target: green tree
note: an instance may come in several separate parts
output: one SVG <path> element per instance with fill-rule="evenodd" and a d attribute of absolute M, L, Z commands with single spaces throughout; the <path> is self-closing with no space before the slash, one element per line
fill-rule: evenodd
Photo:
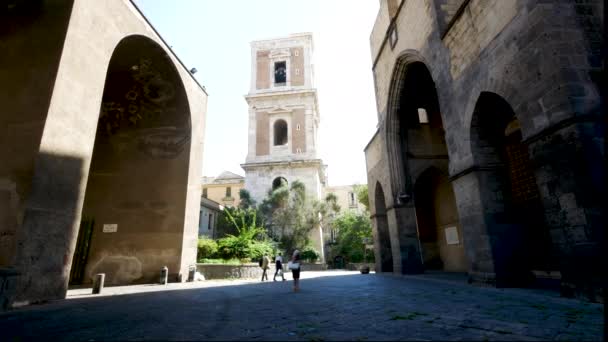
<path fill-rule="evenodd" d="M 240 189 L 239 192 L 240 201 L 239 204 L 239 208 L 244 209 L 255 208 L 256 206 L 256 202 L 252 197 L 249 191 L 245 189 Z"/>
<path fill-rule="evenodd" d="M 354 191 L 357 197 L 357 199 L 365 208 L 368 213 L 369 211 L 369 200 L 368 187 L 367 183 L 362 185 L 354 185 Z"/>
<path fill-rule="evenodd" d="M 201 236 L 198 241 L 197 250 L 197 261 L 206 258 L 214 258 L 218 250 L 218 245 L 215 241 L 207 237 Z"/>
<path fill-rule="evenodd" d="M 327 205 L 327 209 L 328 213 L 339 213 L 341 209 L 337 202 L 338 200 L 337 196 L 333 193 L 328 193 L 325 198 L 325 202 Z"/>
<path fill-rule="evenodd" d="M 238 207 L 225 207 L 223 211 L 219 214 L 218 219 L 216 225 L 216 238 L 221 238 L 225 237 L 229 235 L 238 235 L 239 233 L 236 226 L 235 226 L 230 217 L 240 217 L 240 215 L 244 215 L 247 222 L 250 222 L 255 216 L 255 221 L 258 226 L 264 226 L 264 221 L 263 217 L 255 207 L 252 207 L 245 209 Z"/>
<path fill-rule="evenodd" d="M 318 260 L 320 255 L 319 254 L 314 248 L 310 247 L 305 247 L 301 252 L 300 256 L 302 260 L 305 260 L 313 263 Z"/>
<path fill-rule="evenodd" d="M 361 214 L 348 211 L 333 220 L 333 224 L 337 232 L 336 246 L 333 250 L 334 256 L 339 255 L 343 256 L 348 262 L 362 262 L 365 254 L 365 240 L 371 241 L 372 237 L 372 232 L 371 221 L 366 213 Z M 367 253 L 367 262 L 373 260 L 373 253 Z"/>
<path fill-rule="evenodd" d="M 237 235 L 229 234 L 225 237 L 218 240 L 218 252 L 219 256 L 225 259 L 237 258 L 242 260 L 245 259 L 257 259 L 261 257 L 265 254 L 272 254 L 276 248 L 276 244 L 268 240 L 265 228 L 259 224 L 257 217 L 258 214 L 257 209 L 252 208 L 245 210 L 246 209 L 235 208 L 237 209 L 224 211 L 227 219 L 237 231 Z"/>
<path fill-rule="evenodd" d="M 306 189 L 303 183 L 296 180 L 290 186 L 283 184 L 279 187 L 273 190 L 269 190 L 267 198 L 263 200 L 260 206 L 260 212 L 265 216 L 265 220 L 268 224 L 269 231 L 269 235 L 281 243 L 282 248 L 289 253 L 298 248 L 302 249 L 310 245 L 309 235 L 312 230 L 319 227 L 322 221 L 322 217 L 326 214 L 328 206 L 326 203 L 306 197 Z"/>
<path fill-rule="evenodd" d="M 229 218 L 228 213 L 234 215 L 237 208 L 229 207 L 225 207 L 219 215 L 217 220 L 216 227 L 216 238 L 222 238 L 229 235 L 235 235 L 239 233 L 236 228 L 232 223 Z"/>

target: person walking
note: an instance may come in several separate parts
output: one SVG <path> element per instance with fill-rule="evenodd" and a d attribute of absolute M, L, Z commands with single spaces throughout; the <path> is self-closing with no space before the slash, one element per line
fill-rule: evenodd
<path fill-rule="evenodd" d="M 276 258 L 275 259 L 275 264 L 276 270 L 273 279 L 273 281 L 276 281 L 276 277 L 279 271 L 283 281 L 285 281 L 285 280 L 282 263 L 283 261 L 281 254 L 277 254 Z"/>
<path fill-rule="evenodd" d="M 262 278 L 261 281 L 265 281 L 264 280 L 265 277 L 267 281 L 268 280 L 267 269 L 268 271 L 270 261 L 269 257 L 266 255 L 264 255 L 262 259 L 262 263 L 261 267 L 263 270 Z"/>
<path fill-rule="evenodd" d="M 290 261 L 290 269 L 291 269 L 294 282 L 293 288 L 294 292 L 298 292 L 299 290 L 299 283 L 301 266 L 300 259 L 300 251 L 296 249 L 294 252 Z"/>

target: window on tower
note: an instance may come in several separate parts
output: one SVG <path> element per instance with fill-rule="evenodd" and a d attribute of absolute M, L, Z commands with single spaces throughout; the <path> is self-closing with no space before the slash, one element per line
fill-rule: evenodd
<path fill-rule="evenodd" d="M 279 119 L 281 120 L 277 120 L 274 124 L 274 144 L 275 146 L 286 145 L 288 141 L 288 135 L 287 124 L 285 120 Z"/>
<path fill-rule="evenodd" d="M 286 63 L 287 62 L 284 61 L 280 62 L 275 62 L 274 66 L 274 70 L 275 86 L 280 86 L 285 85 L 286 81 Z"/>

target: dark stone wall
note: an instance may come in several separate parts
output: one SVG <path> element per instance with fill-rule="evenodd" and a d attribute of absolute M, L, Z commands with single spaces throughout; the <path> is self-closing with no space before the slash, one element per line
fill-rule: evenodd
<path fill-rule="evenodd" d="M 39 147 L 53 90 L 73 2 L 69 0 L 12 1 L 12 5 L 0 8 L 0 96 L 2 107 L 0 114 L 0 267 L 13 265 L 17 232 L 23 221 L 26 201 L 30 192 L 34 170 L 34 164 L 39 152 Z"/>
<path fill-rule="evenodd" d="M 437 90 L 449 159 L 449 170 L 456 200 L 471 275 L 479 281 L 510 286 L 520 267 L 526 265 L 525 255 L 515 252 L 520 248 L 524 229 L 505 205 L 503 190 L 508 179 L 501 175 L 499 158 L 493 158 L 490 147 L 481 145 L 482 141 L 472 129 L 476 105 L 483 91 L 493 93 L 504 99 L 512 109 L 521 127 L 522 143 L 528 148 L 530 163 L 542 205 L 541 211 L 551 239 L 551 257 L 559 259 L 555 264 L 561 272 L 565 294 L 582 294 L 592 300 L 603 300 L 599 294 L 600 272 L 595 261 L 601 259 L 599 245 L 606 225 L 605 202 L 605 124 L 602 120 L 601 101 L 598 85 L 602 68 L 601 51 L 605 39 L 601 33 L 603 22 L 603 2 L 598 0 L 580 1 L 561 1 L 521 0 L 514 3 L 510 13 L 502 13 L 505 1 L 464 1 L 465 7 L 457 17 L 445 36 L 441 30 L 447 23 L 446 1 L 436 1 L 434 7 L 436 23 L 425 40 L 420 43 L 418 35 L 424 34 L 420 25 L 396 19 L 399 40 L 394 50 L 385 45 L 376 58 L 374 69 L 381 132 L 386 135 L 395 121 L 391 117 L 391 96 L 397 96 L 388 84 L 395 85 L 395 78 L 405 77 L 398 65 L 412 56 L 424 62 L 431 74 Z M 410 181 L 413 170 L 400 171 L 387 159 L 395 157 L 385 153 L 384 169 L 368 170 L 368 185 L 380 180 L 399 185 Z M 511 18 L 500 25 L 484 19 L 488 13 L 498 13 Z M 398 224 L 391 231 L 411 230 L 406 225 L 391 221 L 389 216 L 389 224 Z M 476 147 L 489 153 L 482 158 L 475 151 Z M 390 187 L 394 196 L 399 190 L 390 183 Z M 414 15 L 401 11 L 397 17 Z M 386 144 L 391 144 L 390 137 L 385 137 Z"/>

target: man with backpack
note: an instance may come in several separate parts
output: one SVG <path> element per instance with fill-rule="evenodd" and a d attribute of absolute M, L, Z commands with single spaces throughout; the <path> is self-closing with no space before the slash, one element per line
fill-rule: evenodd
<path fill-rule="evenodd" d="M 268 280 L 267 269 L 268 271 L 270 261 L 269 257 L 265 254 L 259 262 L 259 264 L 263 271 L 262 277 L 261 281 L 262 280 L 263 282 L 265 277 L 267 281 Z"/>

